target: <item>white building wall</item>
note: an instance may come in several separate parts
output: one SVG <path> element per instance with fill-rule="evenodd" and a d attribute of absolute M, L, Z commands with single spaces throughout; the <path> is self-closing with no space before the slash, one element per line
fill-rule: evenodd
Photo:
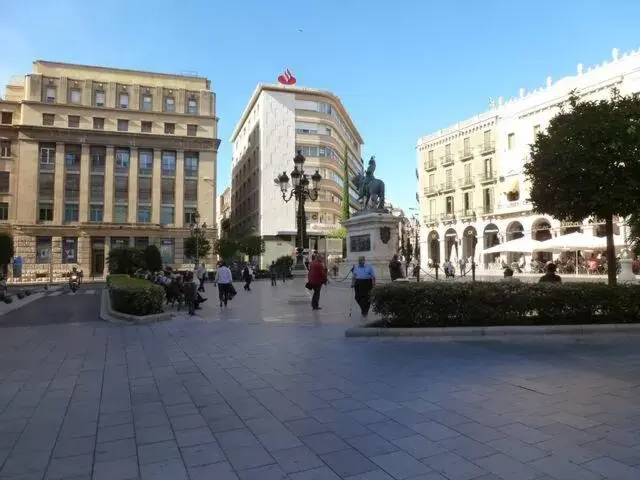
<path fill-rule="evenodd" d="M 261 213 L 260 226 L 262 235 L 272 236 L 284 231 L 295 231 L 295 200 L 288 203 L 283 202 L 281 191 L 274 183 L 274 178 L 285 170 L 289 175 L 293 167 L 293 158 L 295 154 L 295 129 L 296 123 L 295 114 L 296 102 L 294 93 L 283 92 L 263 91 L 257 103 L 260 107 L 260 121 L 261 125 L 260 134 L 261 182 Z"/>

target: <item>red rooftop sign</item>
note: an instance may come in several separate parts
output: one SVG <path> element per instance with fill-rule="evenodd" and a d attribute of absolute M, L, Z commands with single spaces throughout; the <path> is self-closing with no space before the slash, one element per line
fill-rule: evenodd
<path fill-rule="evenodd" d="M 284 73 L 282 75 L 278 76 L 278 80 L 280 84 L 287 85 L 295 85 L 297 80 L 296 80 L 295 76 L 291 73 L 289 69 L 285 69 Z"/>

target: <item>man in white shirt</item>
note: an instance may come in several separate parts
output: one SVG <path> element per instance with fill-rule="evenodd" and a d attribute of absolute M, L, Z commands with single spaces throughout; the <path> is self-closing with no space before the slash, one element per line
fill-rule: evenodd
<path fill-rule="evenodd" d="M 215 280 L 218 286 L 220 303 L 220 307 L 225 306 L 226 308 L 229 298 L 230 300 L 232 289 L 232 274 L 230 270 L 227 266 L 223 260 L 220 264 L 216 271 Z"/>

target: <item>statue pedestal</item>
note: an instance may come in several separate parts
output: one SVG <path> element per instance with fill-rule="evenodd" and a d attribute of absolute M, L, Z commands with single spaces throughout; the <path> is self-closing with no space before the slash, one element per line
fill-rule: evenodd
<path fill-rule="evenodd" d="M 621 268 L 620 272 L 617 277 L 618 283 L 637 283 L 637 278 L 633 272 L 632 265 L 633 261 L 630 254 L 628 250 L 625 249 L 621 254 L 620 263 Z"/>
<path fill-rule="evenodd" d="M 342 223 L 347 230 L 347 254 L 345 265 L 347 271 L 354 265 L 358 263 L 358 257 L 364 256 L 366 260 L 375 270 L 377 280 L 385 282 L 390 281 L 389 264 L 394 254 L 398 253 L 399 232 L 398 227 L 398 219 L 386 211 L 364 210 Z"/>

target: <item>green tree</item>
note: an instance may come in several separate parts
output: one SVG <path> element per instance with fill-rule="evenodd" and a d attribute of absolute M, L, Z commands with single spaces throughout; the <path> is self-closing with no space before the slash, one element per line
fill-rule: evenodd
<path fill-rule="evenodd" d="M 9 265 L 14 255 L 14 246 L 13 239 L 11 235 L 7 233 L 0 233 L 0 266 L 2 270 L 2 274 L 6 275 L 7 266 Z"/>
<path fill-rule="evenodd" d="M 143 255 L 141 250 L 133 247 L 119 247 L 111 250 L 107 260 L 110 274 L 122 274 L 133 275 L 137 270 L 145 267 Z"/>
<path fill-rule="evenodd" d="M 196 230 L 191 236 L 186 238 L 184 242 L 184 253 L 186 257 L 193 260 L 206 258 L 210 253 L 212 248 L 211 243 L 206 237 L 205 232 L 201 230 Z"/>
<path fill-rule="evenodd" d="M 613 241 L 613 217 L 617 215 L 626 217 L 637 212 L 640 199 L 640 99 L 632 96 L 621 96 L 615 89 L 610 100 L 580 101 L 573 92 L 569 99 L 568 108 L 564 108 L 551 120 L 547 132 L 538 134 L 535 143 L 531 145 L 531 158 L 525 165 L 525 172 L 531 183 L 531 200 L 535 211 L 568 221 L 581 221 L 589 216 L 605 219 L 607 246 L 608 279 L 611 286 L 616 284 L 616 257 Z"/>
<path fill-rule="evenodd" d="M 146 247 L 143 252 L 143 258 L 146 269 L 152 272 L 157 272 L 161 270 L 163 265 L 161 253 L 157 246 L 152 244 Z"/>
<path fill-rule="evenodd" d="M 229 218 L 225 218 L 221 220 L 221 228 L 222 236 L 224 237 L 229 236 L 231 229 L 231 222 Z"/>
<path fill-rule="evenodd" d="M 343 197 L 341 217 L 342 222 L 350 218 L 350 196 L 349 187 L 351 180 L 349 177 L 348 156 L 348 150 L 346 142 L 345 147 L 343 161 L 343 175 L 344 179 L 343 186 Z"/>
<path fill-rule="evenodd" d="M 326 237 L 329 238 L 335 238 L 346 239 L 347 235 L 347 231 L 345 227 L 340 227 L 335 229 L 328 232 L 327 231 Z"/>
<path fill-rule="evenodd" d="M 216 241 L 215 247 L 215 253 L 220 256 L 221 260 L 227 261 L 233 258 L 239 250 L 239 246 L 237 242 L 231 239 L 227 238 L 221 238 Z"/>
<path fill-rule="evenodd" d="M 265 243 L 262 237 L 256 235 L 252 235 L 243 238 L 239 242 L 239 250 L 250 258 L 261 255 L 265 252 Z"/>

